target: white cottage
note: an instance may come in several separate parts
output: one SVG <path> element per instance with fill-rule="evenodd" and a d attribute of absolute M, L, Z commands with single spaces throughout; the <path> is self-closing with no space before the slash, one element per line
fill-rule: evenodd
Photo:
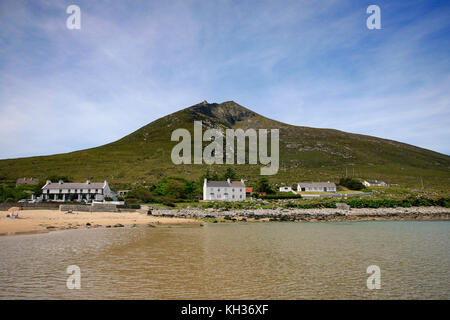
<path fill-rule="evenodd" d="M 331 182 L 327 181 L 329 182 L 301 182 L 297 184 L 297 191 L 302 192 L 302 191 L 311 192 L 336 192 L 336 187 L 335 183 Z"/>
<path fill-rule="evenodd" d="M 203 200 L 212 201 L 246 201 L 246 189 L 245 184 L 243 180 L 239 181 L 231 181 L 228 178 L 227 181 L 209 181 L 206 179 L 204 179 L 203 192 Z"/>
<path fill-rule="evenodd" d="M 70 201 L 79 201 L 77 202 L 86 201 L 103 201 L 107 197 L 113 197 L 116 195 L 111 190 L 107 181 L 101 183 L 91 182 L 89 180 L 84 183 L 68 183 L 61 180 L 57 183 L 53 183 L 49 179 L 42 188 L 42 197 L 44 201 L 59 201 L 63 202 Z"/>

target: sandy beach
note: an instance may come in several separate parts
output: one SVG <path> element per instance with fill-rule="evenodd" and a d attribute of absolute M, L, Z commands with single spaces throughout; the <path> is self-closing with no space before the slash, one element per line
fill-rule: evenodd
<path fill-rule="evenodd" d="M 19 218 L 13 219 L 5 217 L 10 212 L 4 211 L 0 211 L 0 235 L 8 235 L 34 233 L 43 233 L 56 230 L 60 230 L 82 228 L 115 227 L 138 225 L 184 224 L 200 224 L 199 220 L 174 217 L 162 217 L 148 216 L 144 213 L 140 212 L 77 212 L 69 214 L 58 210 L 24 210 L 19 212 Z"/>
<path fill-rule="evenodd" d="M 406 208 L 351 209 L 350 211 L 333 209 L 268 209 L 246 210 L 232 210 L 228 211 L 192 209 L 171 210 L 163 209 L 153 210 L 153 215 L 147 215 L 146 210 L 130 212 L 85 212 L 77 211 L 72 213 L 56 210 L 23 210 L 19 212 L 19 218 L 13 219 L 5 217 L 11 212 L 0 211 L 0 235 L 8 235 L 34 233 L 43 233 L 51 231 L 84 228 L 117 227 L 140 225 L 146 225 L 187 224 L 200 225 L 206 220 L 211 222 L 254 221 L 264 222 L 269 221 L 326 222 L 355 221 L 392 220 L 450 220 L 450 208 L 434 207 L 412 207 Z M 217 219 L 219 221 L 211 221 Z"/>

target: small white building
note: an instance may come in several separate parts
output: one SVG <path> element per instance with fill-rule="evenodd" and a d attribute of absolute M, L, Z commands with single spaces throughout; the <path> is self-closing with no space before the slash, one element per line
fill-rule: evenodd
<path fill-rule="evenodd" d="M 89 180 L 84 183 L 68 183 L 61 180 L 57 183 L 54 183 L 48 180 L 42 188 L 42 199 L 45 201 L 62 201 L 60 202 L 74 201 L 78 202 L 85 201 L 103 201 L 107 197 L 113 197 L 116 195 L 111 190 L 107 181 L 101 183 L 91 182 Z"/>
<path fill-rule="evenodd" d="M 369 187 L 378 187 L 376 186 L 383 187 L 387 187 L 390 185 L 383 181 L 373 180 L 367 180 L 369 181 L 364 180 L 362 183 L 364 186 Z"/>
<path fill-rule="evenodd" d="M 291 192 L 293 191 L 291 187 L 285 186 L 283 186 L 279 188 L 279 191 L 282 192 Z"/>
<path fill-rule="evenodd" d="M 209 181 L 206 179 L 204 179 L 203 192 L 203 200 L 210 201 L 246 201 L 246 189 L 245 184 L 243 180 L 237 181 L 231 181 L 228 178 L 227 181 Z"/>
<path fill-rule="evenodd" d="M 329 182 L 301 182 L 297 184 L 297 191 L 300 192 L 304 191 L 309 192 L 336 192 L 336 187 L 335 183 L 331 182 L 327 181 Z"/>

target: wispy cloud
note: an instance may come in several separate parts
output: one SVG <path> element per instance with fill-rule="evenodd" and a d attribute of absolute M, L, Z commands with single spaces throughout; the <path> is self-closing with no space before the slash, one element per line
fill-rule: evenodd
<path fill-rule="evenodd" d="M 111 142 L 162 116 L 205 99 L 219 102 L 232 99 L 264 115 L 293 124 L 318 127 L 328 127 L 398 140 L 450 154 L 449 123 L 450 102 L 449 55 L 449 5 L 433 1 L 378 1 L 382 10 L 382 30 L 369 31 L 365 26 L 365 10 L 370 3 L 352 1 L 172 1 L 78 1 L 82 11 L 82 30 L 68 30 L 65 26 L 67 1 L 19 1 L 5 0 L 0 5 L 0 158 L 66 152 Z"/>

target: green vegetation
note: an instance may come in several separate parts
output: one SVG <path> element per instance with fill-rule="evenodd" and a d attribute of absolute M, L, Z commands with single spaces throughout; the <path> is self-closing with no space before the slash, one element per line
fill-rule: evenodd
<path fill-rule="evenodd" d="M 50 176 L 65 176 L 74 181 L 100 181 L 107 180 L 114 189 L 128 189 L 133 185 L 149 186 L 156 183 L 166 176 L 175 176 L 198 182 L 208 167 L 210 171 L 210 179 L 218 180 L 232 173 L 227 171 L 230 167 L 237 178 L 255 182 L 260 176 L 260 165 L 173 165 L 170 155 L 172 148 L 177 143 L 170 140 L 172 131 L 178 128 L 187 128 L 193 135 L 193 120 L 200 120 L 212 126 L 224 128 L 263 128 L 267 129 L 276 128 L 280 130 L 280 168 L 278 173 L 270 178 L 273 183 L 283 183 L 287 185 L 301 181 L 339 181 L 347 169 L 352 179 L 378 179 L 405 188 L 432 191 L 448 195 L 450 188 L 450 157 L 439 153 L 394 141 L 328 129 L 320 129 L 289 125 L 268 119 L 231 101 L 220 104 L 203 104 L 184 109 L 154 121 L 118 141 L 94 148 L 56 155 L 0 160 L 0 179 L 11 181 L 24 176 L 38 178 L 43 181 Z"/>
<path fill-rule="evenodd" d="M 287 193 L 278 193 L 276 194 L 270 194 L 263 196 L 256 196 L 260 199 L 274 200 L 279 199 L 299 199 L 303 197 L 299 194 Z"/>
<path fill-rule="evenodd" d="M 74 182 L 74 179 L 70 177 L 61 175 L 52 175 L 50 176 L 49 176 L 44 179 L 45 181 L 50 180 L 51 182 L 55 182 L 55 183 L 60 181 L 61 180 L 65 182 Z"/>
<path fill-rule="evenodd" d="M 255 186 L 254 191 L 260 193 L 272 194 L 275 193 L 271 186 L 270 187 L 269 181 L 267 177 L 260 177 L 257 181 L 257 182 Z"/>
<path fill-rule="evenodd" d="M 30 185 L 24 184 L 16 187 L 14 186 L 10 186 L 6 184 L 0 184 L 0 202 L 11 201 L 17 201 L 23 199 L 30 199 L 32 194 L 39 194 L 41 190 L 40 191 L 41 185 Z"/>
<path fill-rule="evenodd" d="M 351 190 L 361 190 L 365 188 L 363 184 L 359 181 L 351 178 L 349 177 L 344 177 L 340 179 L 339 184 L 341 186 L 343 186 Z"/>
<path fill-rule="evenodd" d="M 188 180 L 180 177 L 164 177 L 156 184 L 152 185 L 149 187 L 140 186 L 136 187 L 129 192 L 127 194 L 125 198 L 126 202 L 131 203 L 135 202 L 150 203 L 159 203 L 173 207 L 175 202 L 180 202 L 194 199 L 198 200 L 200 196 L 200 186 L 194 182 Z"/>
<path fill-rule="evenodd" d="M 336 208 L 336 203 L 345 203 L 349 205 L 353 208 L 391 208 L 400 207 L 433 206 L 439 206 L 449 208 L 450 206 L 450 198 L 441 198 L 437 199 L 423 198 L 410 198 L 401 200 L 385 199 L 381 200 L 367 199 L 359 199 L 337 200 L 314 201 L 302 202 L 290 202 L 284 206 L 287 208 L 297 208 L 301 209 L 320 208 Z"/>

